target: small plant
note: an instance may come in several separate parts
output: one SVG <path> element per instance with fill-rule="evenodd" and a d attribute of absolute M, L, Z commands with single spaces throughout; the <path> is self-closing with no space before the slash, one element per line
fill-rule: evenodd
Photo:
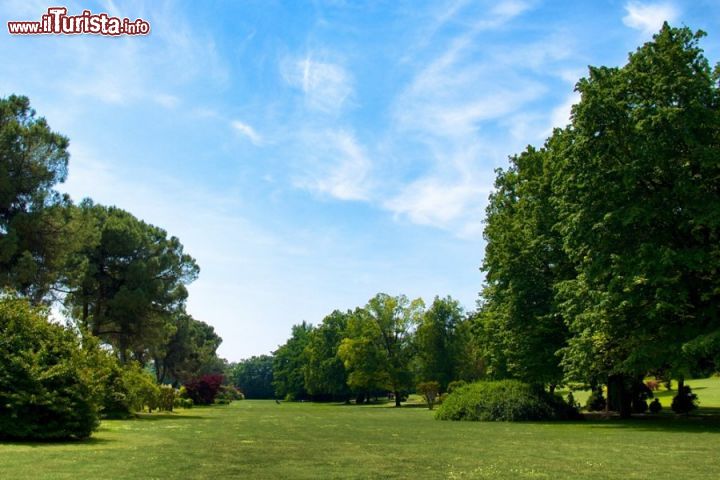
<path fill-rule="evenodd" d="M 653 414 L 656 414 L 660 412 L 663 408 L 658 398 L 656 398 L 650 403 L 649 407 L 649 411 Z"/>
<path fill-rule="evenodd" d="M 176 392 L 174 388 L 170 385 L 161 385 L 159 389 L 158 402 L 158 406 L 159 410 L 164 411 L 168 411 L 172 412 L 175 404 Z"/>
<path fill-rule="evenodd" d="M 596 411 L 603 411 L 606 406 L 606 400 L 602 392 L 602 388 L 599 386 L 593 388 L 591 394 L 588 398 L 585 405 L 587 410 L 591 412 Z"/>
<path fill-rule="evenodd" d="M 678 388 L 678 392 L 672 401 L 671 407 L 674 412 L 680 414 L 686 414 L 698 408 L 697 399 L 697 395 L 692 392 L 690 386 L 683 386 Z"/>
<path fill-rule="evenodd" d="M 181 408 L 188 409 L 193 407 L 193 403 L 192 399 L 188 398 L 179 398 L 179 397 L 174 399 L 174 407 L 177 408 Z"/>
<path fill-rule="evenodd" d="M 439 393 L 440 387 L 439 382 L 435 381 L 430 381 L 424 382 L 418 384 L 416 388 L 417 392 L 421 394 L 425 400 L 430 410 L 433 410 L 435 400 Z"/>

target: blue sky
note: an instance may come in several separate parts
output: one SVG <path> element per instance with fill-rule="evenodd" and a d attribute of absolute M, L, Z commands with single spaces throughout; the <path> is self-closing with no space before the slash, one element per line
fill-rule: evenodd
<path fill-rule="evenodd" d="M 575 96 L 573 86 L 590 65 L 619 65 L 665 21 L 709 32 L 702 44 L 711 63 L 720 60 L 720 4 L 715 1 L 432 1 L 201 2 L 146 1 L 66 2 L 70 15 L 84 10 L 150 21 L 152 32 L 148 37 L 49 36 L 27 37 L 0 34 L 0 95 L 26 94 L 39 114 L 71 140 L 70 178 L 58 188 L 78 200 L 84 197 L 119 206 L 179 237 L 201 268 L 200 278 L 190 286 L 189 312 L 214 326 L 224 340 L 219 353 L 232 361 L 272 351 L 288 337 L 291 325 L 305 320 L 315 324 L 333 310 L 364 305 L 377 291 L 423 298 L 451 295 L 472 311 L 482 283 L 482 221 L 495 170 L 528 144 L 540 145 L 553 127 L 565 125 Z M 54 2 L 11 0 L 0 3 L 2 24 L 9 20 L 37 20 Z"/>

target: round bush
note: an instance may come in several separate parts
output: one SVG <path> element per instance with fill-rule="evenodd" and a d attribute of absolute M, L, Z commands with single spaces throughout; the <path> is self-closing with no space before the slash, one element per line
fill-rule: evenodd
<path fill-rule="evenodd" d="M 561 397 L 551 395 L 542 391 L 538 391 L 527 384 L 514 380 L 505 380 L 501 381 L 479 382 L 466 385 L 456 389 L 446 398 L 436 414 L 436 419 L 447 420 L 495 421 L 516 421 L 577 418 L 578 414 L 576 409 L 564 402 Z"/>
<path fill-rule="evenodd" d="M 87 360 L 76 335 L 59 325 L 48 323 L 45 310 L 31 307 L 26 300 L 10 297 L 0 298 L 0 436 L 13 439 L 51 440 L 88 437 L 99 425 L 97 404 Z"/>

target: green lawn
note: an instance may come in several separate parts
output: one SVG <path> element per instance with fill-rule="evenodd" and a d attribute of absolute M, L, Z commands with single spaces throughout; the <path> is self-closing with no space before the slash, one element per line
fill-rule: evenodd
<path fill-rule="evenodd" d="M 90 441 L 53 444 L 0 442 L 0 479 L 181 478 L 323 478 L 654 478 L 717 478 L 720 467 L 720 421 L 717 417 L 619 420 L 596 420 L 572 423 L 473 423 L 436 421 L 425 408 L 395 408 L 387 406 L 357 406 L 275 403 L 270 401 L 245 401 L 226 406 L 194 409 L 166 415 L 147 415 L 131 421 L 106 421 Z"/>

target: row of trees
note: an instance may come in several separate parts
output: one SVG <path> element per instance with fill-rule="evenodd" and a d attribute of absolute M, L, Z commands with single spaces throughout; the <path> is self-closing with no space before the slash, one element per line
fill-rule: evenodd
<path fill-rule="evenodd" d="M 421 299 L 409 300 L 404 296 L 391 296 L 381 293 L 372 298 L 365 306 L 343 312 L 337 310 L 328 315 L 316 327 L 304 322 L 293 327 L 291 337 L 270 356 L 253 357 L 232 367 L 231 377 L 248 398 L 268 398 L 274 396 L 279 398 L 298 399 L 310 398 L 318 400 L 356 398 L 360 404 L 372 394 L 392 392 L 398 406 L 404 394 L 414 389 L 417 382 L 436 381 L 444 391 L 452 380 L 471 380 L 479 378 L 483 372 L 483 365 L 471 333 L 472 321 L 463 311 L 458 302 L 450 298 L 436 298 L 427 310 Z"/>
<path fill-rule="evenodd" d="M 96 371 L 125 383 L 143 369 L 154 371 L 156 383 L 184 384 L 198 375 L 223 372 L 225 365 L 215 354 L 221 340 L 212 327 L 186 313 L 187 285 L 197 277 L 199 269 L 194 259 L 185 253 L 179 239 L 119 208 L 99 205 L 87 198 L 78 204 L 53 189 L 66 178 L 69 155 L 67 138 L 51 130 L 44 118 L 37 117 L 26 97 L 11 96 L 0 100 L 0 299 L 6 307 L 0 322 L 10 335 L 25 339 L 7 347 L 0 371 L 11 373 L 3 380 L 12 386 L 24 375 L 41 384 L 38 359 L 33 360 L 33 353 L 10 349 L 28 347 L 34 343 L 24 337 L 20 325 L 34 325 L 41 345 L 43 332 L 50 338 L 68 338 L 52 330 L 64 327 L 76 340 L 82 354 L 73 353 L 72 373 L 95 365 Z M 51 307 L 64 311 L 68 326 L 49 329 L 37 329 L 39 317 L 47 319 Z M 13 401 L 11 412 L 0 408 L 0 416 L 17 414 L 22 405 Z M 18 390 L 17 394 L 35 401 L 37 392 Z M 70 362 L 68 355 L 58 353 L 57 362 Z M 13 321 L 12 312 L 25 312 L 21 318 Z M 109 395 L 115 395 L 120 390 L 110 388 Z M 83 356 L 93 361 L 76 360 Z M 88 375 L 73 375 L 80 380 Z M 134 402 L 124 402 L 129 409 Z M 24 302 L 28 309 L 17 306 Z"/>
<path fill-rule="evenodd" d="M 634 387 L 650 372 L 683 380 L 686 375 L 720 366 L 720 108 L 719 69 L 712 70 L 697 43 L 704 33 L 665 26 L 652 40 L 630 55 L 628 63 L 622 68 L 590 68 L 589 76 L 577 83 L 582 100 L 573 107 L 571 125 L 554 131 L 541 149 L 530 147 L 510 160 L 510 168 L 499 171 L 487 211 L 486 250 L 483 266 L 487 279 L 478 316 L 490 374 L 555 385 L 569 381 L 595 386 L 608 385 L 609 407 L 629 415 Z"/>
<path fill-rule="evenodd" d="M 679 380 L 682 393 L 684 377 L 718 370 L 720 358 L 720 68 L 711 69 L 698 44 L 704 33 L 664 26 L 652 40 L 633 53 L 622 68 L 593 67 L 576 85 L 582 100 L 573 107 L 571 124 L 554 132 L 541 148 L 530 147 L 510 159 L 510 168 L 499 170 L 487 210 L 485 237 L 487 245 L 482 269 L 487 277 L 476 312 L 466 317 L 455 300 L 437 298 L 427 311 L 421 301 L 379 294 L 363 308 L 330 314 L 316 328 L 306 323 L 293 327 L 291 338 L 271 356 L 255 357 L 234 367 L 235 384 L 260 396 L 274 395 L 291 398 L 344 398 L 376 391 L 393 391 L 396 401 L 417 382 L 438 382 L 443 392 L 451 380 L 514 378 L 552 391 L 561 384 L 590 386 L 597 393 L 606 385 L 610 396 L 605 406 L 628 416 L 635 401 L 642 402 L 642 379 L 649 374 Z"/>

